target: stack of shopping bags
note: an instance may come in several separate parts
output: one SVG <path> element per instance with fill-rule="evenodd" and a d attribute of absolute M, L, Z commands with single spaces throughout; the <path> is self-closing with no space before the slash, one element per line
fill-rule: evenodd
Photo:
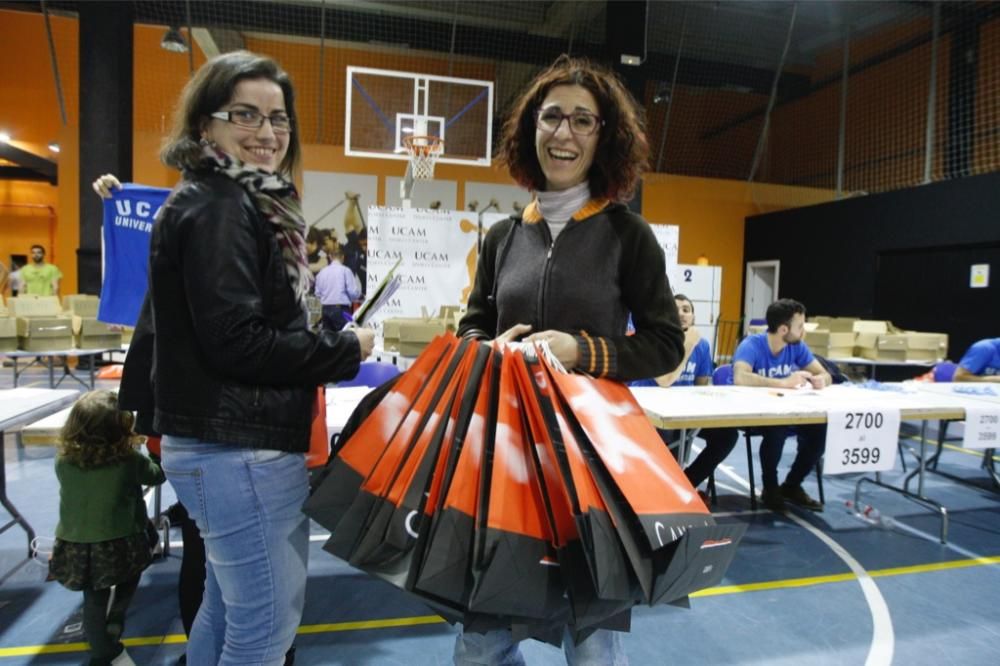
<path fill-rule="evenodd" d="M 349 423 L 319 485 L 307 503 L 306 513 L 333 533 L 324 548 L 349 563 L 414 594 L 449 621 L 463 623 L 467 632 L 511 627 L 517 639 L 532 637 L 558 644 L 567 624 L 580 640 L 599 627 L 627 631 L 633 604 L 683 603 L 689 593 L 720 582 L 746 527 L 740 524 L 717 525 L 627 388 L 618 382 L 565 372 L 538 347 L 494 349 L 492 345 L 447 334 L 435 339 L 404 375 L 369 395 Z"/>

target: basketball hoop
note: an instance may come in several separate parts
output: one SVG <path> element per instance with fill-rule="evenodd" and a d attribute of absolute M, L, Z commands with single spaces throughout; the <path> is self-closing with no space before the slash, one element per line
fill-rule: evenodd
<path fill-rule="evenodd" d="M 401 138 L 409 159 L 413 178 L 425 180 L 433 179 L 436 161 L 444 152 L 444 140 L 434 135 L 408 135 Z"/>

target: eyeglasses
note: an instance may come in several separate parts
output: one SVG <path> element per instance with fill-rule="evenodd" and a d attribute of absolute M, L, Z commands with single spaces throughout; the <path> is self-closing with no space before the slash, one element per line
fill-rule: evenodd
<path fill-rule="evenodd" d="M 266 120 L 270 122 L 272 130 L 276 133 L 291 133 L 291 119 L 286 113 L 277 113 L 267 116 L 255 110 L 249 109 L 235 109 L 227 111 L 219 111 L 212 113 L 211 117 L 223 120 L 248 129 L 260 129 Z"/>
<path fill-rule="evenodd" d="M 593 134 L 605 123 L 600 117 L 593 113 L 586 111 L 574 111 L 568 114 L 563 113 L 559 108 L 555 106 L 537 110 L 535 114 L 537 128 L 546 132 L 555 133 L 564 120 L 568 120 L 568 127 L 572 133 L 581 136 L 588 136 Z"/>

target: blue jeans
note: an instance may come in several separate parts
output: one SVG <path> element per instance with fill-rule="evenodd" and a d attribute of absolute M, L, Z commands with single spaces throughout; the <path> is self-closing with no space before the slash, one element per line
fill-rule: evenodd
<path fill-rule="evenodd" d="M 454 665 L 459 666 L 524 666 L 525 662 L 509 630 L 495 630 L 482 634 L 463 631 L 457 636 L 454 654 Z M 568 666 L 628 666 L 628 660 L 624 650 L 621 632 L 606 630 L 598 630 L 579 644 L 574 644 L 568 630 L 563 637 L 563 648 Z"/>
<path fill-rule="evenodd" d="M 162 440 L 162 466 L 178 497 L 196 523 L 205 542 L 207 561 L 204 597 L 188 639 L 187 663 L 201 665 L 280 666 L 300 624 L 304 601 L 308 552 L 308 520 L 301 511 L 309 490 L 304 455 L 270 450 L 248 449 L 165 435 Z"/>

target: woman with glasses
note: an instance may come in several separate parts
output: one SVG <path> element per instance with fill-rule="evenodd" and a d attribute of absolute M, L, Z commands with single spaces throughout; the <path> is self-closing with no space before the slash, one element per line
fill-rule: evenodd
<path fill-rule="evenodd" d="M 232 52 L 209 60 L 184 87 L 173 128 L 161 152 L 161 161 L 182 172 L 182 178 L 165 203 L 153 229 L 149 267 L 149 290 L 125 366 L 120 405 L 153 419 L 148 428 L 162 434 L 162 467 L 203 537 L 208 560 L 203 599 L 186 647 L 188 664 L 282 664 L 299 624 L 304 600 L 309 524 L 300 510 L 309 490 L 304 455 L 309 446 L 311 411 L 318 385 L 353 376 L 373 346 L 371 330 L 314 333 L 308 329 L 305 299 L 313 281 L 307 260 L 300 200 L 291 178 L 301 159 L 294 93 L 289 77 L 273 60 L 246 52 Z"/>
<path fill-rule="evenodd" d="M 514 180 L 536 194 L 520 215 L 492 225 L 484 242 L 466 314 L 459 325 L 459 334 L 483 339 L 545 341 L 566 368 L 625 381 L 671 372 L 683 358 L 685 338 L 666 277 L 664 255 L 647 223 L 623 204 L 634 194 L 649 154 L 641 113 L 617 76 L 584 60 L 563 56 L 536 77 L 517 101 L 504 126 L 499 154 Z M 463 632 L 458 636 L 454 657 L 455 664 L 524 664 L 510 629 L 483 633 Z M 568 627 L 562 644 L 569 664 L 627 664 L 619 633 L 601 629 L 575 645 Z M 625 335 L 630 312 L 635 326 L 635 335 Z"/>

